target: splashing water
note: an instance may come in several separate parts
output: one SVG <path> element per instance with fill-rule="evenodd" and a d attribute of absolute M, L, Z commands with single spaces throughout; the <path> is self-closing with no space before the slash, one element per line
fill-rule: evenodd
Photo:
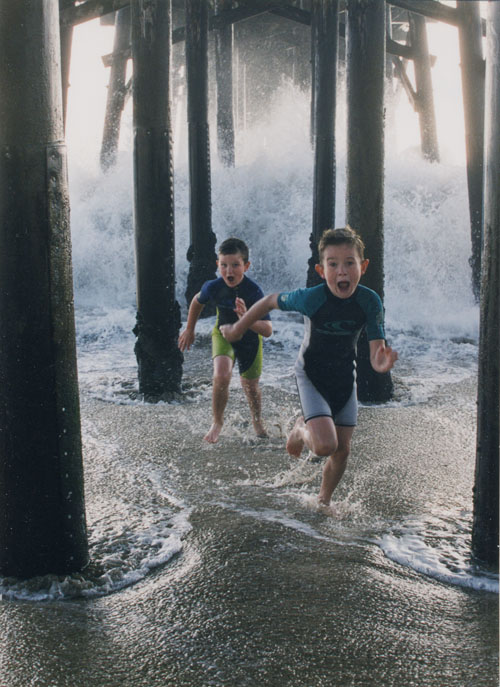
<path fill-rule="evenodd" d="M 451 511 L 430 514 L 424 522 L 419 518 L 409 518 L 393 532 L 386 534 L 380 538 L 380 545 L 386 556 L 392 560 L 442 582 L 498 594 L 499 590 L 498 574 L 486 570 L 473 562 L 471 558 L 471 513 L 466 511 L 457 513 Z"/>
<path fill-rule="evenodd" d="M 386 304 L 388 334 L 402 358 L 397 374 L 409 391 L 406 402 L 424 403 L 442 382 L 459 381 L 475 373 L 478 311 L 471 296 L 469 259 L 470 245 L 465 174 L 461 167 L 428 164 L 410 153 L 392 155 L 388 150 L 386 166 L 385 228 L 386 244 Z M 285 83 L 259 125 L 237 136 L 237 167 L 226 170 L 214 159 L 212 166 L 213 227 L 219 241 L 236 234 L 250 245 L 251 274 L 267 292 L 304 286 L 312 211 L 312 155 L 308 135 L 309 97 Z M 72 230 L 79 373 L 82 391 L 96 399 L 128 404 L 141 403 L 132 392 L 136 389 L 132 331 L 135 315 L 132 163 L 130 150 L 121 151 L 115 168 L 95 178 L 71 164 Z M 182 538 L 188 530 L 189 507 L 162 504 L 159 518 L 140 517 L 125 529 L 110 513 L 95 517 L 91 526 L 92 558 L 99 561 L 99 569 L 74 578 L 38 580 L 33 588 L 6 583 L 0 591 L 13 597 L 48 598 L 101 595 L 133 583 L 183 549 Z M 433 554 L 428 523 L 408 523 L 395 532 L 382 535 L 377 543 L 388 557 L 448 581 L 492 590 L 495 581 L 479 579 L 464 556 L 452 562 L 455 573 L 448 572 L 445 552 Z M 262 383 L 294 393 L 292 365 L 303 334 L 301 318 L 276 313 L 274 341 L 267 342 Z M 175 171 L 177 297 L 185 314 L 184 290 L 188 268 L 185 256 L 189 243 L 188 172 L 186 147 L 177 145 Z M 240 481 L 240 486 L 268 489 L 281 493 L 310 513 L 317 511 L 309 490 L 320 468 L 307 461 L 268 478 L 251 477 Z M 345 138 L 337 141 L 337 226 L 343 224 L 345 184 Z M 279 522 L 315 536 L 329 536 L 274 510 L 249 511 L 245 514 Z M 353 524 L 359 515 L 359 505 L 348 499 L 337 503 L 337 520 Z M 250 446 L 237 414 L 233 413 L 231 433 Z M 208 340 L 213 319 L 200 321 L 197 335 Z M 210 396 L 209 378 L 195 389 L 193 399 Z M 279 419 L 281 435 L 287 420 Z M 348 527 L 345 541 L 354 535 Z M 181 141 L 186 141 L 185 131 L 181 130 Z"/>

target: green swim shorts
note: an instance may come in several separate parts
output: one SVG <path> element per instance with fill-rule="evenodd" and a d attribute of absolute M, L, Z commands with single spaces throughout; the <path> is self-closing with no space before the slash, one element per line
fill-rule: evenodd
<path fill-rule="evenodd" d="M 231 343 L 226 340 L 222 335 L 217 325 L 215 325 L 212 331 L 212 358 L 222 355 L 229 356 L 233 361 L 237 360 L 240 377 L 247 379 L 254 379 L 259 378 L 262 372 L 263 358 L 263 353 L 262 336 L 250 331 L 246 333 L 240 341 Z"/>

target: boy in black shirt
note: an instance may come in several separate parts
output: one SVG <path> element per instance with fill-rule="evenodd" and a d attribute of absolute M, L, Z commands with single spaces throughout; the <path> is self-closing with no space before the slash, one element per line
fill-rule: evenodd
<path fill-rule="evenodd" d="M 232 344 L 225 340 L 219 330 L 221 325 L 235 323 L 255 303 L 261 299 L 264 294 L 258 285 L 245 274 L 250 266 L 248 248 L 241 239 L 231 238 L 224 241 L 219 247 L 218 266 L 221 277 L 205 282 L 199 293 L 193 297 L 189 309 L 186 327 L 179 337 L 179 347 L 181 351 L 188 350 L 195 339 L 195 326 L 204 307 L 210 301 L 216 305 L 217 317 L 212 333 L 213 382 L 212 399 L 213 423 L 204 438 L 208 443 L 216 443 L 224 422 L 224 411 L 227 403 L 229 386 L 235 359 L 238 363 L 241 384 L 247 397 L 255 431 L 258 437 L 267 436 L 261 417 L 261 391 L 259 385 L 259 380 L 262 369 L 262 336 L 269 337 L 273 331 L 268 313 L 252 324 L 239 341 Z"/>

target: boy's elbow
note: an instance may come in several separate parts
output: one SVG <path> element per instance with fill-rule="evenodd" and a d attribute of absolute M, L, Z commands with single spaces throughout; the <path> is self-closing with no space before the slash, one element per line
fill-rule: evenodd
<path fill-rule="evenodd" d="M 273 294 L 269 294 L 265 297 L 266 305 L 267 306 L 269 311 L 278 308 L 278 299 L 279 293 L 271 293 Z"/>
<path fill-rule="evenodd" d="M 265 322 L 265 326 L 263 328 L 262 332 L 262 336 L 266 337 L 267 338 L 271 336 L 273 331 L 271 322 Z"/>

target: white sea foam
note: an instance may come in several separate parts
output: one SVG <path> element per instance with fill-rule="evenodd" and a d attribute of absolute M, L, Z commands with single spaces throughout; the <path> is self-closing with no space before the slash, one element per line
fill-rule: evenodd
<path fill-rule="evenodd" d="M 278 524 L 286 528 L 294 530 L 314 539 L 328 540 L 330 539 L 308 524 L 288 515 L 282 511 L 268 508 L 260 510 L 256 509 L 252 509 L 241 505 L 224 502 L 217 502 L 217 505 L 222 508 L 236 511 L 242 516 L 264 521 Z"/>
<path fill-rule="evenodd" d="M 111 528 L 89 528 L 89 550 L 92 564 L 82 572 L 69 575 L 47 575 L 35 577 L 25 581 L 18 580 L 14 578 L 0 578 L 0 596 L 5 599 L 41 601 L 67 600 L 77 598 L 90 598 L 108 595 L 136 583 L 143 578 L 152 570 L 167 563 L 177 554 L 183 550 L 182 538 L 190 527 L 184 515 L 169 516 L 166 521 L 154 523 L 147 529 L 136 531 L 124 528 L 118 533 Z"/>
<path fill-rule="evenodd" d="M 131 510 L 112 492 L 100 501 L 94 501 L 87 512 L 90 565 L 81 572 L 68 575 L 49 574 L 25 580 L 5 577 L 0 579 L 0 596 L 5 599 L 40 601 L 53 601 L 106 596 L 130 586 L 145 578 L 152 570 L 166 565 L 184 549 L 183 540 L 191 529 L 190 520 L 191 508 L 165 485 L 158 470 L 143 463 L 144 477 L 150 501 L 144 508 L 136 507 Z M 116 446 L 110 442 L 94 438 L 86 430 L 84 440 L 88 459 L 92 453 L 92 479 L 97 483 L 105 482 L 110 466 L 101 459 L 104 451 L 108 459 L 117 467 L 113 477 L 117 485 L 121 479 L 136 479 L 127 469 L 123 457 Z"/>
<path fill-rule="evenodd" d="M 474 373 L 477 351 L 478 311 L 470 291 L 470 236 L 464 168 L 425 162 L 413 153 L 393 153 L 388 148 L 386 163 L 385 203 L 386 271 L 385 305 L 388 335 L 401 354 L 398 372 L 413 392 L 406 400 L 425 402 L 439 383 L 458 380 Z M 312 210 L 312 155 L 307 132 L 309 98 L 285 83 L 260 123 L 238 134 L 236 168 L 224 169 L 214 158 L 212 166 L 213 227 L 219 240 L 235 233 L 247 241 L 251 251 L 250 275 L 258 281 L 265 292 L 294 288 L 305 285 Z M 128 338 L 135 323 L 135 289 L 132 208 L 132 157 L 130 149 L 122 150 L 115 168 L 106 174 L 92 178 L 78 171 L 76 160 L 71 165 L 72 228 L 79 356 L 84 359 L 89 345 L 103 343 L 92 348 L 92 357 L 106 355 L 111 343 L 127 339 L 130 351 L 135 338 Z M 266 360 L 273 360 L 264 372 L 264 380 L 277 385 L 284 383 L 293 392 L 294 384 L 291 369 L 304 331 L 299 317 L 274 313 L 275 333 L 266 350 Z M 175 163 L 175 197 L 177 296 L 185 318 L 186 306 L 184 292 L 188 269 L 186 254 L 189 243 L 189 190 L 186 146 L 179 148 Z M 340 128 L 337 144 L 337 224 L 343 224 L 345 184 L 345 133 Z M 124 399 L 115 380 L 102 395 Z M 199 322 L 198 330 L 212 326 L 212 320 Z M 185 124 L 180 123 L 180 135 L 186 138 Z M 82 373 L 90 368 L 83 362 Z"/>
<path fill-rule="evenodd" d="M 410 518 L 397 527 L 397 531 L 385 534 L 379 540 L 379 545 L 386 556 L 394 561 L 441 582 L 498 594 L 499 590 L 499 579 L 497 574 L 487 570 L 471 560 L 470 530 L 471 514 L 464 511 L 458 513 L 441 513 L 426 519 Z"/>
<path fill-rule="evenodd" d="M 386 162 L 385 203 L 385 301 L 388 338 L 401 355 L 393 376 L 400 392 L 396 403 L 419 403 L 427 401 L 441 384 L 459 381 L 475 374 L 477 355 L 478 309 L 471 298 L 469 257 L 470 243 L 465 172 L 462 167 L 424 162 L 412 153 L 392 153 L 388 146 Z M 219 241 L 230 235 L 240 235 L 251 247 L 250 273 L 266 292 L 305 286 L 312 211 L 312 172 L 313 158 L 308 138 L 309 98 L 286 83 L 258 125 L 237 133 L 236 168 L 223 169 L 212 154 L 212 177 L 213 227 Z M 132 156 L 129 138 L 115 168 L 105 175 L 79 170 L 75 159 L 70 166 L 73 256 L 80 384 L 84 392 L 115 403 L 142 403 L 137 393 L 137 373 L 134 353 L 135 295 L 132 186 Z M 296 394 L 293 365 L 304 332 L 300 316 L 274 312 L 274 336 L 266 344 L 262 382 Z M 102 588 L 115 589 L 175 552 L 180 543 L 172 531 L 156 531 L 154 526 L 123 536 L 129 537 L 132 565 L 119 568 L 117 580 L 105 580 Z M 189 184 L 186 146 L 175 144 L 175 197 L 177 297 L 185 319 L 187 308 L 184 292 L 188 270 L 186 254 L 189 243 Z M 425 533 L 388 534 L 382 543 L 389 556 L 419 560 L 417 538 L 421 536 L 421 564 L 427 570 L 440 567 L 427 560 Z M 295 490 L 294 498 L 308 500 L 299 487 L 316 478 L 316 466 L 280 472 L 269 487 Z M 345 223 L 345 132 L 338 131 L 336 226 Z M 273 511 L 252 514 L 300 529 L 303 525 Z M 214 318 L 198 321 L 197 333 L 208 336 Z M 185 123 L 178 119 L 176 134 L 186 144 Z M 469 572 L 455 576 L 458 581 L 466 578 Z"/>

